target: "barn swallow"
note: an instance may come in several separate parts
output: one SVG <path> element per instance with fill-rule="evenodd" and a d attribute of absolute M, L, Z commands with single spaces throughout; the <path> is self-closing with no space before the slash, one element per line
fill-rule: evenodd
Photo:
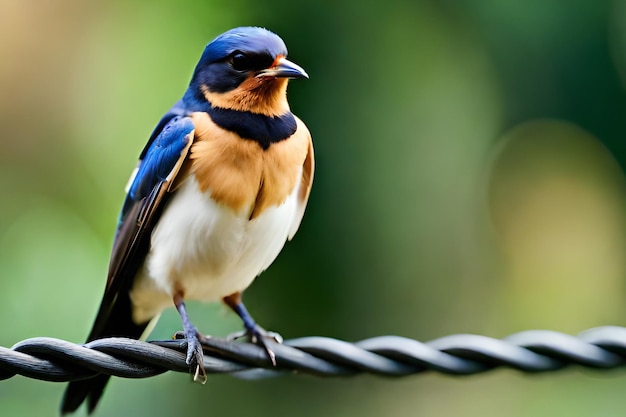
<path fill-rule="evenodd" d="M 247 336 L 265 348 L 273 363 L 275 357 L 264 341 L 268 334 L 252 318 L 242 302 L 241 294 L 276 258 L 287 240 L 291 240 L 300 226 L 311 188 L 314 169 L 314 154 L 309 130 L 290 110 L 286 95 L 288 79 L 309 78 L 304 69 L 287 59 L 287 48 L 279 36 L 263 28 L 241 27 L 224 32 L 207 45 L 194 71 L 188 88 L 181 99 L 162 117 L 150 137 L 129 180 L 115 235 L 105 292 L 88 341 L 106 337 L 141 338 L 151 321 L 156 320 L 162 310 L 173 304 L 179 312 L 187 347 L 186 361 L 195 380 L 206 380 L 200 334 L 187 315 L 185 300 L 222 301 L 241 317 Z M 66 389 L 61 406 L 62 414 L 73 412 L 86 400 L 89 414 L 94 411 L 110 376 L 98 375 L 89 379 L 71 382 Z"/>

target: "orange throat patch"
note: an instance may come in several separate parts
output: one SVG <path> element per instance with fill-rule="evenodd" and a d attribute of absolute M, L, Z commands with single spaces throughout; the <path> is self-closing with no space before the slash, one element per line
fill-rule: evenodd
<path fill-rule="evenodd" d="M 223 93 L 217 93 L 209 91 L 208 87 L 203 85 L 201 88 L 203 94 L 207 101 L 216 107 L 241 111 L 246 111 L 272 117 L 276 117 L 285 114 L 290 111 L 286 96 L 288 80 L 284 78 L 258 78 L 254 76 L 250 76 L 236 88 L 231 91 Z"/>

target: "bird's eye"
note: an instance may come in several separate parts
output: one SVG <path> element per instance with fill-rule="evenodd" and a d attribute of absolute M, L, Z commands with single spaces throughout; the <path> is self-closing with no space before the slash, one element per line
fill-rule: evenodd
<path fill-rule="evenodd" d="M 231 65 L 235 70 L 240 71 L 250 70 L 251 61 L 249 57 L 245 54 L 241 52 L 237 52 L 230 56 L 230 61 Z"/>

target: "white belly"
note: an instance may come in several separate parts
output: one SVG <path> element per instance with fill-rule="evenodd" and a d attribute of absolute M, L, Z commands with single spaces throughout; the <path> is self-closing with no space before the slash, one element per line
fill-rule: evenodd
<path fill-rule="evenodd" d="M 283 204 L 267 209 L 252 221 L 248 220 L 249 213 L 235 213 L 227 207 L 216 204 L 207 194 L 200 193 L 196 180 L 192 177 L 185 182 L 169 202 L 152 234 L 151 249 L 131 291 L 131 297 L 134 306 L 133 317 L 136 322 L 144 322 L 159 314 L 162 309 L 173 305 L 172 298 L 175 292 L 182 291 L 185 298 L 210 302 L 220 300 L 224 297 L 245 290 L 256 277 L 272 263 L 286 242 L 289 230 L 296 212 L 297 187 Z"/>

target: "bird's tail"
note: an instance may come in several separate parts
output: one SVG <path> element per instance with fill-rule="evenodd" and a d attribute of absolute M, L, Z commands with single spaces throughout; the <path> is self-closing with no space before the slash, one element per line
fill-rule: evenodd
<path fill-rule="evenodd" d="M 98 375 L 98 376 L 85 380 L 71 382 L 66 389 L 63 398 L 61 406 L 61 414 L 64 415 L 76 411 L 81 404 L 87 399 L 87 408 L 89 415 L 93 412 L 101 397 L 105 387 L 110 377 L 109 375 Z"/>
<path fill-rule="evenodd" d="M 138 325 L 132 321 L 130 297 L 126 291 L 119 294 L 112 307 L 107 308 L 104 302 L 101 306 L 93 329 L 87 341 L 108 337 L 125 337 L 139 339 L 149 323 Z M 77 381 L 70 382 L 65 391 L 60 408 L 61 416 L 74 412 L 86 399 L 88 414 L 92 413 L 96 407 L 102 395 L 110 376 L 101 374 L 91 378 Z"/>

